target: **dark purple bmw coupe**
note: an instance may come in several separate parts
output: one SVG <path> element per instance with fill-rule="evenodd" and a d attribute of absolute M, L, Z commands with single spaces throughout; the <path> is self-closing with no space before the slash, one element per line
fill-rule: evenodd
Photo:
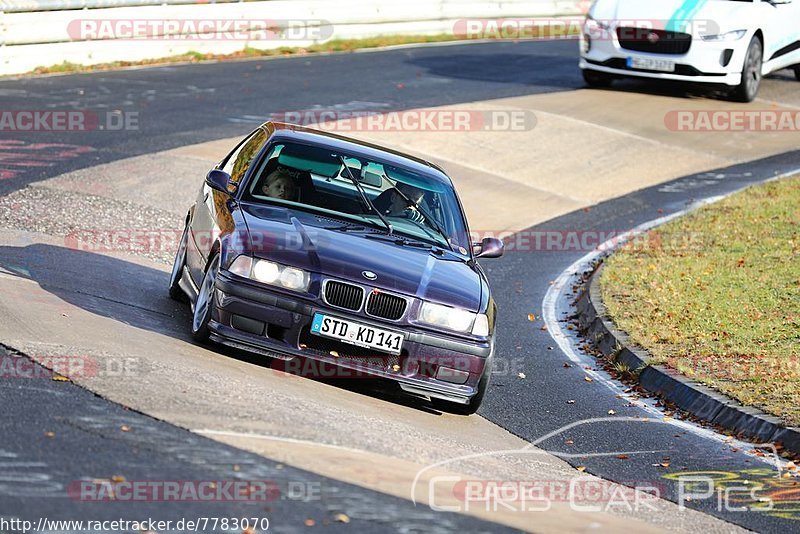
<path fill-rule="evenodd" d="M 396 381 L 406 392 L 429 397 L 435 406 L 455 413 L 474 414 L 483 400 L 492 371 L 496 309 L 485 274 L 475 259 L 502 256 L 502 242 L 491 238 L 472 244 L 461 205 L 448 176 L 434 164 L 382 147 L 294 125 L 267 122 L 250 134 L 216 167 L 209 172 L 187 217 L 168 288 L 174 299 L 189 298 L 193 309 L 192 334 L 197 341 L 212 341 L 285 360 L 301 358 Z"/>

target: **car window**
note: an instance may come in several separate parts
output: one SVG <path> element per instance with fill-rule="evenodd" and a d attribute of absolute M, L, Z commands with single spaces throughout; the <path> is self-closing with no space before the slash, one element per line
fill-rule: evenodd
<path fill-rule="evenodd" d="M 350 179 L 338 156 L 343 157 L 354 178 L 359 182 L 368 198 L 392 225 L 395 233 L 449 248 L 465 255 L 470 245 L 461 209 L 451 185 L 436 178 L 403 168 L 347 154 L 334 154 L 328 149 L 297 143 L 274 144 L 250 180 L 243 199 L 255 202 L 278 203 L 293 205 L 383 228 L 380 216 L 366 206 L 358 190 Z"/>
<path fill-rule="evenodd" d="M 238 184 L 241 180 L 246 172 L 249 165 L 267 138 L 266 132 L 260 128 L 255 131 L 230 154 L 223 165 L 222 170 L 229 174 L 231 178 L 231 182 Z"/>

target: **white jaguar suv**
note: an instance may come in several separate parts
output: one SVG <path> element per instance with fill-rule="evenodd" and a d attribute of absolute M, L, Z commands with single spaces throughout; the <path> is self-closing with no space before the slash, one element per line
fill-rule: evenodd
<path fill-rule="evenodd" d="M 791 66 L 800 81 L 800 0 L 596 0 L 589 10 L 580 39 L 580 65 L 585 80 L 589 86 L 608 86 L 614 78 L 630 76 L 714 84 L 727 88 L 732 99 L 746 103 L 755 99 L 763 76 Z"/>

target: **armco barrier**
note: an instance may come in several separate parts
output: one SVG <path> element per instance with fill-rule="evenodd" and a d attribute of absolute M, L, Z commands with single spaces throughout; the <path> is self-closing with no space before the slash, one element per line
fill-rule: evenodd
<path fill-rule="evenodd" d="M 400 2 L 385 0 L 274 0 L 265 1 L 201 3 L 191 0 L 170 0 L 156 4 L 151 0 L 0 0 L 0 75 L 25 73 L 39 66 L 49 66 L 66 62 L 87 65 L 117 61 L 136 61 L 182 54 L 192 51 L 223 54 L 239 51 L 246 47 L 268 49 L 285 46 L 304 47 L 332 38 L 361 38 L 382 35 L 430 35 L 451 33 L 457 21 L 465 19 L 539 18 L 581 15 L 588 7 L 588 0 L 515 0 L 493 1 L 463 0 L 407 0 Z M 74 29 L 85 20 L 110 21 L 170 20 L 175 21 L 228 20 L 257 22 L 253 30 L 263 29 L 263 21 L 273 21 L 280 27 L 290 21 L 294 29 L 304 25 L 313 30 L 324 27 L 321 31 L 298 32 L 301 37 L 242 40 L 216 37 L 211 34 L 202 39 L 189 38 L 125 39 L 82 39 Z"/>

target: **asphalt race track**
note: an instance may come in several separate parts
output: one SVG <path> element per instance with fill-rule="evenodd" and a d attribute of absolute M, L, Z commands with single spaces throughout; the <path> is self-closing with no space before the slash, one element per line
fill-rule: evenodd
<path fill-rule="evenodd" d="M 5 224 L 0 243 L 0 281 L 15 279 L 0 296 L 6 327 L 0 326 L 0 342 L 21 350 L 24 336 L 44 336 L 31 313 L 13 305 L 25 283 L 41 289 L 42 309 L 60 310 L 74 322 L 54 332 L 70 350 L 117 350 L 108 338 L 130 326 L 143 332 L 130 342 L 151 354 L 153 389 L 109 381 L 86 386 L 100 397 L 74 384 L 45 380 L 32 384 L 0 375 L 0 397 L 4 410 L 0 455 L 0 516 L 75 518 L 75 509 L 95 520 L 133 513 L 167 520 L 190 516 L 268 516 L 276 531 L 301 530 L 306 518 L 333 529 L 381 530 L 498 531 L 508 525 L 531 530 L 556 528 L 558 517 L 540 523 L 488 522 L 492 515 L 443 513 L 405 499 L 364 475 L 292 459 L 291 454 L 238 442 L 237 432 L 277 434 L 295 421 L 298 444 L 318 440 L 310 425 L 317 416 L 329 444 L 356 447 L 400 459 L 432 464 L 472 452 L 469 436 L 505 443 L 528 442 L 597 477 L 625 485 L 656 487 L 670 502 L 679 499 L 678 474 L 713 474 L 741 484 L 773 484 L 780 474 L 773 457 L 751 454 L 752 447 L 667 414 L 651 400 L 634 397 L 586 356 L 578 363 L 562 352 L 542 320 L 544 299 L 554 280 L 587 252 L 569 247 L 508 252 L 502 259 L 484 261 L 500 311 L 497 353 L 505 369 L 495 375 L 480 415 L 506 432 L 502 436 L 478 417 L 465 419 L 437 413 L 424 403 L 404 398 L 389 388 L 269 378 L 259 359 L 228 350 L 211 351 L 193 346 L 186 335 L 187 311 L 165 300 L 167 266 L 97 255 L 65 249 L 59 232 L 85 214 L 66 195 L 50 221 L 34 221 L 29 228 Z M 30 213 L 24 203 L 56 198 L 28 186 L 95 166 L 244 134 L 269 113 L 337 106 L 384 107 L 397 110 L 462 105 L 478 101 L 570 93 L 583 88 L 573 42 L 497 43 L 405 48 L 367 53 L 189 65 L 0 81 L 1 109 L 84 109 L 103 117 L 134 112 L 140 128 L 81 132 L 9 132 L 0 143 L 0 222 L 13 221 L 15 212 Z M 674 174 L 674 180 L 630 188 L 627 194 L 586 207 L 563 209 L 519 234 L 620 232 L 760 181 L 800 169 L 800 151 L 785 151 L 692 174 Z M 214 504 L 194 509 L 169 503 L 78 503 L 58 489 L 74 481 L 112 477 L 120 471 L 130 480 L 270 480 L 281 489 L 275 503 Z M 676 518 L 674 507 L 630 516 L 628 520 L 672 530 L 787 532 L 799 526 L 800 502 L 795 488 L 769 508 L 749 497 L 733 502 L 694 498 L 687 507 L 724 520 L 707 522 L 698 514 Z M 624 82 L 608 98 L 672 99 L 673 105 L 731 107 L 710 94 L 680 86 L 656 87 L 646 83 Z M 773 103 L 797 109 L 797 83 L 779 73 L 763 82 L 761 108 Z M 286 388 L 287 404 L 258 409 L 258 396 L 248 388 L 263 375 L 271 388 Z M 321 499 L 292 498 L 291 484 L 321 491 Z M 326 394 L 342 410 L 313 412 Z M 363 424 L 363 432 L 396 432 L 385 436 L 345 437 Z M 201 435 L 181 429 L 208 430 L 227 417 L 231 426 Z M 572 312 L 562 296 L 555 311 L 560 320 Z M 436 435 L 436 452 L 425 451 L 426 432 Z M 181 208 L 151 212 L 166 219 Z M 162 202 L 143 197 L 139 204 L 153 206 Z M 198 370 L 180 366 L 198 358 Z M 338 513 L 348 514 L 349 525 L 335 519 Z M 540 467 L 555 476 L 561 466 Z M 51 242 L 23 232 L 54 236 Z M 352 414 L 364 403 L 363 420 Z M 83 316 L 99 322 L 81 327 Z M 98 331 L 95 325 L 115 325 L 109 331 Z M 475 444 L 491 450 L 494 441 Z M 597 524 L 614 531 L 613 522 Z M 307 393 L 312 407 L 301 405 Z"/>

